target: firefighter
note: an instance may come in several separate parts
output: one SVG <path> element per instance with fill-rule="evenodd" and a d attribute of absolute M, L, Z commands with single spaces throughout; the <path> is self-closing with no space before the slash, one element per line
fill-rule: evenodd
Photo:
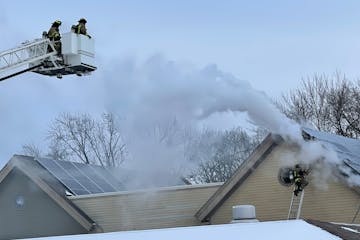
<path fill-rule="evenodd" d="M 47 34 L 47 37 L 52 41 L 54 41 L 54 47 L 56 51 L 60 54 L 61 52 L 61 41 L 60 43 L 61 36 L 59 30 L 59 26 L 61 25 L 61 21 L 59 20 L 57 20 L 53 22 L 52 25 Z"/>
<path fill-rule="evenodd" d="M 308 171 L 301 168 L 299 164 L 296 164 L 294 169 L 293 172 L 295 186 L 294 195 L 297 196 L 299 192 L 301 192 L 308 184 L 307 180 L 305 178 L 308 173 Z"/>
<path fill-rule="evenodd" d="M 53 41 L 57 41 L 61 39 L 61 36 L 59 30 L 59 26 L 61 25 L 61 21 L 60 20 L 56 20 L 56 21 L 52 23 L 52 25 L 47 34 L 48 38 Z"/>
<path fill-rule="evenodd" d="M 78 22 L 78 24 L 73 26 L 72 27 L 73 31 L 77 34 L 82 34 L 88 36 L 90 39 L 91 37 L 91 36 L 87 34 L 87 30 L 85 25 L 86 25 L 87 22 L 85 18 L 81 18 Z"/>

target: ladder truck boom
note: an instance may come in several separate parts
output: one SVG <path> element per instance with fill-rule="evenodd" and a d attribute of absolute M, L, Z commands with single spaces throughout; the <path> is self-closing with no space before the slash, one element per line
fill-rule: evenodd
<path fill-rule="evenodd" d="M 15 70 L 27 65 L 37 62 L 41 62 L 47 59 L 54 61 L 57 54 L 52 43 L 51 43 L 49 39 L 38 39 L 24 43 L 20 46 L 0 53 L 0 76 L 12 70 Z M 24 70 L 19 70 L 12 74 L 4 77 L 1 77 L 0 80 L 4 80 L 13 76 L 15 76 L 28 71 L 35 69 L 35 65 Z M 38 67 L 41 65 L 37 63 Z M 50 51 L 47 50 L 50 49 Z"/>
<path fill-rule="evenodd" d="M 0 81 L 4 80 L 29 71 L 48 76 L 56 76 L 60 78 L 64 75 L 76 74 L 76 75 L 80 76 L 88 74 L 96 69 L 94 62 L 94 40 L 89 38 L 85 35 L 81 35 L 72 32 L 68 33 L 65 33 L 59 43 L 51 41 L 45 37 L 31 41 L 24 42 L 19 46 L 0 53 Z M 55 44 L 61 44 L 61 52 L 56 52 Z"/>

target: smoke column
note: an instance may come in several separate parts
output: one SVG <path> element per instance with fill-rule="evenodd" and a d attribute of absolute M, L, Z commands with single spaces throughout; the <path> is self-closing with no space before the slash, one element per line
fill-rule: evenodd
<path fill-rule="evenodd" d="M 181 144 L 167 145 L 158 140 L 164 132 L 164 126 L 169 126 L 175 119 L 179 127 L 194 126 L 201 121 L 206 120 L 214 114 L 222 114 L 225 120 L 230 112 L 246 112 L 250 120 L 253 124 L 267 129 L 273 133 L 281 135 L 284 139 L 300 146 L 300 151 L 295 153 L 293 159 L 299 159 L 308 164 L 318 162 L 320 158 L 329 166 L 335 166 L 341 162 L 334 151 L 330 149 L 324 149 L 318 142 L 305 142 L 302 137 L 300 125 L 289 119 L 279 111 L 266 94 L 252 88 L 249 82 L 241 80 L 230 74 L 220 71 L 216 65 L 209 65 L 203 68 L 197 68 L 189 64 L 177 63 L 168 60 L 161 55 L 155 55 L 140 65 L 136 60 L 131 58 L 120 61 L 115 70 L 110 70 L 106 76 L 105 96 L 107 108 L 111 111 L 115 112 L 124 117 L 125 130 L 128 140 L 130 138 L 129 149 L 133 158 L 127 167 L 131 169 L 143 169 L 143 175 L 149 175 L 153 180 L 160 176 L 167 176 L 170 181 L 175 175 L 184 173 L 173 169 L 186 169 L 189 163 L 184 162 Z M 314 173 L 321 183 L 326 182 L 332 175 L 331 168 L 323 168 L 322 172 Z M 360 182 L 350 177 L 352 184 Z M 221 130 L 221 121 L 218 126 Z"/>
<path fill-rule="evenodd" d="M 127 118 L 133 127 L 141 131 L 145 128 L 161 123 L 170 121 L 175 117 L 182 124 L 193 124 L 216 113 L 224 113 L 224 119 L 227 112 L 246 112 L 251 120 L 255 125 L 263 127 L 274 133 L 294 139 L 299 139 L 300 133 L 300 127 L 292 121 L 286 118 L 271 102 L 265 93 L 253 89 L 249 82 L 240 80 L 230 74 L 220 71 L 215 64 L 198 69 L 188 64 L 179 64 L 166 60 L 162 55 L 156 55 L 140 65 L 133 59 L 122 61 L 116 68 L 116 73 L 106 74 L 111 80 L 107 82 L 106 91 L 107 107 L 111 110 L 126 109 L 119 113 Z"/>

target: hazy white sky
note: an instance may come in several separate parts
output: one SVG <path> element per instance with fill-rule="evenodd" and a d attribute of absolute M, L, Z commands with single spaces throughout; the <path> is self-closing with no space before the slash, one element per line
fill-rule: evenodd
<path fill-rule="evenodd" d="M 230 73 L 239 79 L 247 81 L 256 89 L 263 91 L 270 97 L 278 97 L 284 92 L 299 85 L 300 78 L 315 73 L 331 73 L 337 70 L 341 71 L 351 78 L 358 78 L 360 53 L 360 2 L 327 0 L 310 1 L 259 1 L 213 1 L 209 0 L 187 1 L 144 1 L 133 0 L 129 1 L 63 1 L 51 3 L 47 1 L 13 1 L 0 1 L 0 51 L 11 48 L 26 40 L 30 40 L 41 36 L 42 31 L 47 30 L 54 20 L 59 19 L 63 21 L 60 31 L 65 32 L 83 16 L 88 20 L 88 30 L 96 41 L 98 71 L 86 78 L 68 77 L 59 80 L 28 73 L 0 83 L 0 165 L 8 160 L 12 154 L 19 151 L 23 143 L 43 141 L 48 124 L 59 112 L 70 111 L 90 112 L 97 115 L 109 107 L 106 99 L 109 82 L 124 81 L 124 71 L 117 77 L 116 66 L 144 61 L 155 54 L 161 53 L 168 59 L 182 65 L 192 64 L 200 69 L 209 64 L 216 64 L 221 71 Z M 129 99 L 119 94 L 118 100 L 124 107 Z"/>
<path fill-rule="evenodd" d="M 351 76 L 357 77 L 360 42 L 360 2 L 355 0 L 343 1 L 334 0 L 272 1 L 261 0 L 249 1 L 215 1 L 211 0 L 183 1 L 166 0 L 142 1 L 137 0 L 131 1 L 71 1 L 65 0 L 52 5 L 47 1 L 0 1 L 1 13 L 1 28 L 5 27 L 5 33 L 1 34 L 1 50 L 11 47 L 25 40 L 39 36 L 43 30 L 47 30 L 54 19 L 61 19 L 64 23 L 61 30 L 66 31 L 81 17 L 87 17 L 89 30 L 97 40 L 98 53 L 102 60 L 112 61 L 112 57 L 120 57 L 124 55 L 135 55 L 143 59 L 156 52 L 164 53 L 167 57 L 176 61 L 183 60 L 192 62 L 201 66 L 210 63 L 216 63 L 222 70 L 233 73 L 238 77 L 249 81 L 257 88 L 265 91 L 270 95 L 277 95 L 281 92 L 297 85 L 300 78 L 315 72 L 332 72 L 339 69 Z"/>

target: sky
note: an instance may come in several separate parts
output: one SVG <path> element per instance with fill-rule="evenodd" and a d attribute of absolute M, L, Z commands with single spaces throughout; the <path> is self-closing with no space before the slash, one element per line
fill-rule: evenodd
<path fill-rule="evenodd" d="M 331 74 L 336 71 L 341 71 L 351 79 L 359 78 L 360 28 L 359 1 L 243 1 L 184 1 L 65 1 L 50 6 L 48 1 L 13 1 L 0 1 L 0 52 L 19 45 L 25 41 L 41 37 L 42 31 L 47 31 L 54 20 L 60 19 L 63 23 L 59 31 L 66 32 L 82 17 L 88 20 L 87 26 L 89 34 L 95 39 L 97 70 L 91 76 L 81 77 L 69 76 L 60 80 L 29 73 L 24 74 L 0 83 L 0 166 L 6 163 L 13 154 L 21 151 L 21 145 L 28 143 L 41 144 L 52 119 L 62 112 L 86 112 L 97 116 L 105 111 L 131 112 L 131 107 L 138 107 L 151 95 L 153 101 L 151 107 L 160 109 L 166 105 L 155 104 L 163 98 L 156 99 L 150 93 L 162 96 L 166 90 L 176 95 L 176 87 L 185 88 L 186 85 L 167 86 L 164 81 L 154 82 L 141 82 L 142 76 L 161 66 L 162 76 L 171 76 L 179 80 L 172 83 L 184 82 L 200 91 L 207 88 L 202 85 L 194 85 L 183 80 L 191 68 L 192 77 L 206 73 L 207 66 L 214 66 L 219 72 L 229 74 L 236 78 L 249 84 L 251 88 L 263 93 L 270 98 L 278 98 L 284 93 L 299 86 L 301 78 L 318 73 Z M 228 118 L 215 121 L 219 128 L 232 125 L 235 119 Z M 169 75 L 163 73 L 168 61 L 175 64 Z M 142 117 L 147 113 L 142 109 Z"/>

